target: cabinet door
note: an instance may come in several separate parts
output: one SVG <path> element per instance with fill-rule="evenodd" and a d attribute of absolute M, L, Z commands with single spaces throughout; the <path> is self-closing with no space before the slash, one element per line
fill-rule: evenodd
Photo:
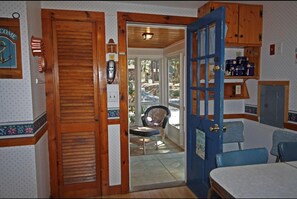
<path fill-rule="evenodd" d="M 261 45 L 262 41 L 262 5 L 250 5 L 240 4 L 239 7 L 239 29 L 238 33 L 239 33 L 238 43 L 243 44 L 257 45 Z"/>
<path fill-rule="evenodd" d="M 222 6 L 225 6 L 226 10 L 226 18 L 227 30 L 227 34 L 225 40 L 226 43 L 229 44 L 233 44 L 238 42 L 238 4 L 232 3 L 228 3 L 212 2 L 210 8 L 212 10 L 216 9 Z"/>

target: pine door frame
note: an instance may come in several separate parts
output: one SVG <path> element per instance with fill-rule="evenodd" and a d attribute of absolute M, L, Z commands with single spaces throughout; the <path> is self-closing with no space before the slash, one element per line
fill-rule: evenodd
<path fill-rule="evenodd" d="M 128 47 L 126 37 L 127 39 L 127 22 L 131 22 L 148 23 L 154 24 L 187 25 L 197 20 L 197 17 L 188 17 L 178 16 L 162 15 L 139 13 L 119 12 L 117 13 L 118 29 L 118 41 L 119 63 L 119 74 L 120 82 L 119 86 L 120 104 L 120 132 L 121 154 L 121 165 L 122 193 L 129 193 L 129 147 L 128 124 L 128 92 L 127 87 L 128 83 L 127 54 L 127 49 Z"/>

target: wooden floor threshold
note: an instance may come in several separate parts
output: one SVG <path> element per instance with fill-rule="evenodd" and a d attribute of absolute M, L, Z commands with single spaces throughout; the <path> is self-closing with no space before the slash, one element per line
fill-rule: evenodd
<path fill-rule="evenodd" d="M 131 192 L 127 194 L 114 195 L 110 196 L 104 196 L 99 198 L 184 198 L 197 198 L 193 192 L 186 186 L 178 186 L 176 187 L 164 188 L 152 189 L 154 190 L 139 191 Z"/>

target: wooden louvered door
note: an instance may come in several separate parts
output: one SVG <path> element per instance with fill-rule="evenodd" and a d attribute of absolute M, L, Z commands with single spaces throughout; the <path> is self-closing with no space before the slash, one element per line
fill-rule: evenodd
<path fill-rule="evenodd" d="M 51 19 L 52 52 L 53 60 L 52 73 L 54 100 L 54 117 L 53 122 L 55 126 L 56 146 L 56 152 L 58 193 L 58 197 L 75 197 L 96 196 L 101 195 L 100 154 L 100 128 L 99 119 L 100 105 L 99 70 L 99 56 L 98 37 L 103 38 L 102 29 L 98 28 L 98 22 L 87 19 L 85 20 L 80 19 L 78 14 L 73 20 L 66 15 L 66 19 L 61 18 L 60 12 L 54 14 L 59 17 Z M 106 101 L 102 104 L 106 107 Z M 67 15 L 67 12 L 63 14 Z"/>

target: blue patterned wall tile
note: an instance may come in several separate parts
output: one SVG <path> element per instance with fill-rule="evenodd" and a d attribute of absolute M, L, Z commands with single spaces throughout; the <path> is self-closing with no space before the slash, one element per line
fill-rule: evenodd
<path fill-rule="evenodd" d="M 289 112 L 288 115 L 288 121 L 293 122 L 297 122 L 297 113 L 295 112 Z"/>
<path fill-rule="evenodd" d="M 108 118 L 110 119 L 115 118 L 119 118 L 120 117 L 120 113 L 119 109 L 111 109 L 109 110 L 108 111 Z"/>
<path fill-rule="evenodd" d="M 44 125 L 47 121 L 46 114 L 44 114 L 44 115 L 34 122 L 25 124 L 4 125 L 0 125 L 0 136 L 7 136 L 20 135 L 24 135 L 33 134 L 37 133 L 38 129 Z"/>
<path fill-rule="evenodd" d="M 257 114 L 257 106 L 251 105 L 245 105 L 245 113 L 256 114 Z"/>

